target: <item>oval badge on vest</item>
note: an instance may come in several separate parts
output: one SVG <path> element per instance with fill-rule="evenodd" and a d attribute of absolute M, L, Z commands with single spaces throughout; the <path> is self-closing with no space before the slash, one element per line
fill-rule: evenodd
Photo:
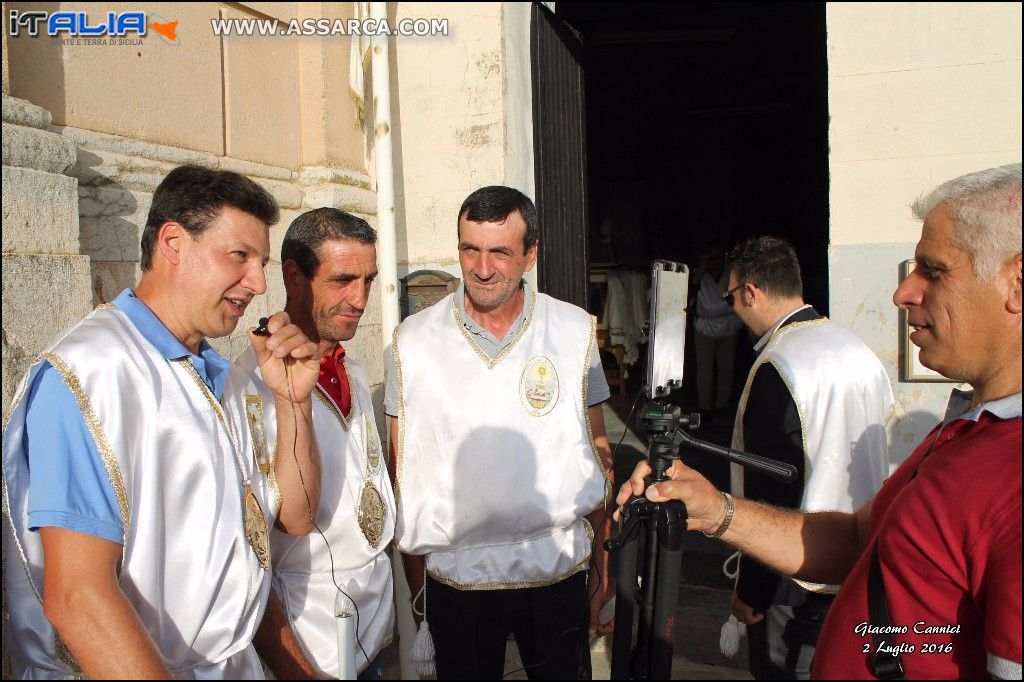
<path fill-rule="evenodd" d="M 542 356 L 536 356 L 528 361 L 521 377 L 520 388 L 520 398 L 528 413 L 534 416 L 543 416 L 552 410 L 558 398 L 559 388 L 557 375 L 554 367 L 550 360 Z"/>

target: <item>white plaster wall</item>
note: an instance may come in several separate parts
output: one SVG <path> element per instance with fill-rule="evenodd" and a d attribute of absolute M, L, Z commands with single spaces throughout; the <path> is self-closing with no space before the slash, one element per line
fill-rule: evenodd
<path fill-rule="evenodd" d="M 530 4 L 509 2 L 501 3 L 397 3 L 396 19 L 408 17 L 448 18 L 450 35 L 395 39 L 392 55 L 392 111 L 395 147 L 397 243 L 399 277 L 423 269 L 441 270 L 461 278 L 456 251 L 456 214 L 463 200 L 474 190 L 486 185 L 503 184 L 518 188 L 530 197 L 535 198 L 530 43 Z M 535 284 L 535 272 L 526 276 Z"/>
<path fill-rule="evenodd" d="M 392 115 L 395 127 L 396 211 L 398 265 L 440 264 L 457 265 L 456 214 L 467 194 L 482 186 L 505 182 L 505 92 L 501 3 L 397 3 L 397 18 L 415 17 L 448 18 L 450 35 L 394 39 Z"/>
<path fill-rule="evenodd" d="M 915 242 L 919 229 L 906 208 L 917 194 L 964 172 L 1016 161 L 1021 159 L 1021 4 L 1014 3 L 829 3 L 827 8 L 830 132 L 831 216 L 831 244 Z"/>
<path fill-rule="evenodd" d="M 505 115 L 505 185 L 517 188 L 531 198 L 535 198 L 535 165 L 533 131 L 531 37 L 531 25 L 532 7 L 530 3 L 518 2 L 502 2 Z M 526 279 L 536 288 L 538 268 L 526 273 Z"/>
<path fill-rule="evenodd" d="M 898 282 L 898 262 L 911 257 L 921 229 L 908 208 L 914 198 L 944 181 L 970 171 L 1021 160 L 1021 5 L 1017 3 L 828 3 L 826 16 L 829 78 L 830 144 L 830 303 L 832 318 L 856 330 L 882 359 L 892 379 L 898 410 L 890 431 L 893 463 L 901 462 L 941 415 L 951 384 L 905 383 L 897 381 L 898 318 L 890 297 Z"/>
<path fill-rule="evenodd" d="M 532 8 L 530 3 L 516 2 L 504 2 L 502 6 L 503 33 L 502 42 L 504 65 L 505 131 L 505 184 L 519 189 L 531 197 L 535 196 L 535 170 L 534 166 L 531 57 L 530 49 Z"/>

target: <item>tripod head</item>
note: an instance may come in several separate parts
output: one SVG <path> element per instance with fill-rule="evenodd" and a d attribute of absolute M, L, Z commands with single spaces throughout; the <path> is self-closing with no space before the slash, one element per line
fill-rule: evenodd
<path fill-rule="evenodd" d="M 725 458 L 730 461 L 783 481 L 791 481 L 798 475 L 794 465 L 783 464 L 769 458 L 740 451 L 698 439 L 689 433 L 700 427 L 700 417 L 699 413 L 683 414 L 680 407 L 666 404 L 663 400 L 646 400 L 639 414 L 639 422 L 649 441 L 649 462 L 653 471 L 652 482 L 667 480 L 667 471 L 675 459 L 679 459 L 679 446 L 684 443 Z"/>

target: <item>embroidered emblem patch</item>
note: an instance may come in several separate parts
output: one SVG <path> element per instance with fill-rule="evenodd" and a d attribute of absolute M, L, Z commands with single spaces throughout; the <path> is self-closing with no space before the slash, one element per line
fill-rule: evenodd
<path fill-rule="evenodd" d="M 370 481 L 366 481 L 361 493 L 358 511 L 358 522 L 360 529 L 371 546 L 375 549 L 379 546 L 383 536 L 386 512 L 381 494 Z"/>
<path fill-rule="evenodd" d="M 264 413 L 263 396 L 256 394 L 245 394 L 247 421 L 258 467 L 262 474 L 269 475 L 273 467 L 268 452 L 267 442 L 264 427 Z"/>
<path fill-rule="evenodd" d="M 528 413 L 534 416 L 544 416 L 553 408 L 558 399 L 559 387 L 557 375 L 554 367 L 550 360 L 542 356 L 536 356 L 528 361 L 522 373 L 520 385 L 520 398 Z"/>
<path fill-rule="evenodd" d="M 270 554 L 268 524 L 250 483 L 246 483 L 243 490 L 245 514 L 244 519 L 244 530 L 247 538 L 263 570 L 270 570 Z"/>

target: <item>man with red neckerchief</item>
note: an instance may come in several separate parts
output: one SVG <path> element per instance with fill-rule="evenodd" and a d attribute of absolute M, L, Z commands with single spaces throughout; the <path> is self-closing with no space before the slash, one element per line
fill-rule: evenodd
<path fill-rule="evenodd" d="M 323 494 L 314 514 L 319 531 L 302 538 L 276 533 L 270 535 L 275 587 L 265 617 L 255 641 L 258 651 L 279 679 L 339 676 L 339 657 L 334 606 L 340 587 L 358 608 L 355 665 L 361 679 L 381 679 L 381 651 L 391 640 L 394 622 L 392 571 L 387 548 L 393 534 L 395 511 L 392 489 L 385 464 L 365 371 L 347 357 L 342 344 L 354 337 L 377 273 L 375 231 L 363 220 L 332 207 L 307 211 L 292 222 L 283 240 L 281 259 L 287 298 L 285 309 L 304 333 L 318 344 L 321 360 L 317 386 L 313 393 L 312 419 L 321 447 Z M 262 420 L 250 414 L 250 427 L 265 430 L 268 437 L 273 435 L 274 413 L 264 400 Z M 236 362 L 255 376 L 251 355 L 244 355 Z M 257 390 L 261 383 L 254 380 L 249 385 Z"/>

